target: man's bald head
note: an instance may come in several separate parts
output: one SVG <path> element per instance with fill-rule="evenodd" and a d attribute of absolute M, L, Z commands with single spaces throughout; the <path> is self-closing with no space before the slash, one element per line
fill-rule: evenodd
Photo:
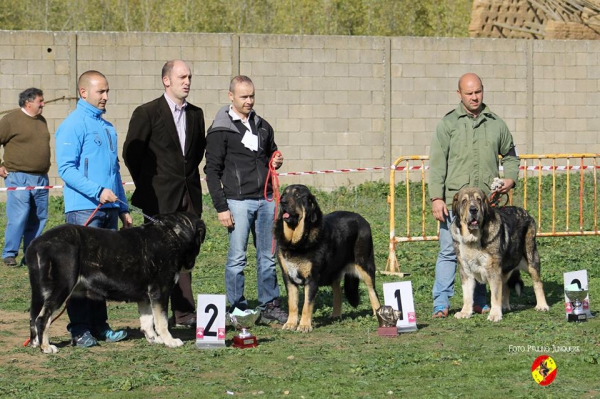
<path fill-rule="evenodd" d="M 102 79 L 106 80 L 106 79 L 105 75 L 98 71 L 94 70 L 89 70 L 80 75 L 79 79 L 78 80 L 78 89 L 80 92 L 81 88 L 84 88 L 89 89 L 90 85 L 92 81 L 102 80 Z"/>
<path fill-rule="evenodd" d="M 78 91 L 81 98 L 93 106 L 103 111 L 106 109 L 106 104 L 108 100 L 109 84 L 104 74 L 94 70 L 85 71 L 79 78 L 78 83 Z"/>
<path fill-rule="evenodd" d="M 460 77 L 458 84 L 458 90 L 461 91 L 461 87 L 468 83 L 467 82 L 471 83 L 478 82 L 483 89 L 483 85 L 481 80 L 479 76 L 474 73 L 466 73 Z"/>
<path fill-rule="evenodd" d="M 481 112 L 483 105 L 483 85 L 481 79 L 475 73 L 467 73 L 462 75 L 459 80 L 457 93 L 465 109 L 470 115 L 477 116 Z"/>

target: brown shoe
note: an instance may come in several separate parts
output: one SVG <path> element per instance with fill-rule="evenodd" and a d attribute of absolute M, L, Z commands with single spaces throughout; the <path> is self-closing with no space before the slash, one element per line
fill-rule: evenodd
<path fill-rule="evenodd" d="M 483 306 L 483 307 L 479 305 L 474 305 L 473 308 L 474 313 L 483 314 L 488 313 L 490 312 L 490 308 L 487 304 Z"/>
<path fill-rule="evenodd" d="M 18 266 L 16 261 L 15 257 L 7 257 L 3 259 L 4 264 L 9 267 L 16 267 Z"/>
<path fill-rule="evenodd" d="M 449 309 L 447 308 L 443 308 L 443 309 L 435 311 L 434 312 L 432 315 L 432 318 L 447 318 L 448 316 Z"/>
<path fill-rule="evenodd" d="M 281 303 L 279 299 L 276 299 L 268 303 L 267 303 L 265 308 L 262 312 L 261 317 L 262 320 L 268 323 L 272 322 L 276 322 L 280 324 L 285 324 L 288 318 L 288 314 L 281 308 Z"/>
<path fill-rule="evenodd" d="M 168 323 L 169 327 L 173 328 L 193 328 L 195 329 L 197 325 L 197 321 L 196 317 L 192 317 L 186 320 L 182 321 L 175 321 L 174 317 L 170 317 L 172 318 L 169 318 Z"/>

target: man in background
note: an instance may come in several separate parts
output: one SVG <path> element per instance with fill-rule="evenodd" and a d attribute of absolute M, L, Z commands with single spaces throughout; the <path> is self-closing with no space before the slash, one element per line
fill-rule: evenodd
<path fill-rule="evenodd" d="M 0 120 L 0 143 L 4 148 L 4 154 L 0 169 L 0 176 L 4 178 L 6 187 L 45 186 L 49 185 L 48 174 L 50 166 L 50 138 L 46 120 L 42 115 L 44 104 L 44 99 L 42 90 L 35 88 L 29 88 L 19 94 L 19 104 L 20 108 L 9 113 Z M 36 190 L 20 190 L 8 191 L 6 205 L 7 223 L 5 233 L 5 244 L 2 254 L 4 265 L 11 267 L 17 267 L 16 258 L 22 241 L 24 254 L 32 240 L 41 234 L 47 221 L 49 191 L 45 189 Z M 26 261 L 22 258 L 20 266 Z"/>

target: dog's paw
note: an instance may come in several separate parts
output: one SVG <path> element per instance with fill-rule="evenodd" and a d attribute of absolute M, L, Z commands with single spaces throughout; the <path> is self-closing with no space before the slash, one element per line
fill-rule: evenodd
<path fill-rule="evenodd" d="M 310 324 L 308 325 L 301 324 L 297 327 L 296 331 L 306 333 L 311 332 L 313 329 L 311 325 Z"/>
<path fill-rule="evenodd" d="M 146 336 L 147 341 L 151 344 L 164 344 L 164 343 L 163 339 L 157 336 Z"/>
<path fill-rule="evenodd" d="M 472 312 L 461 311 L 456 313 L 455 313 L 454 317 L 458 319 L 464 319 L 469 318 L 472 316 Z"/>
<path fill-rule="evenodd" d="M 164 344 L 168 347 L 171 348 L 175 348 L 183 346 L 184 344 L 182 340 L 177 338 L 176 338 L 169 340 L 165 340 Z"/>
<path fill-rule="evenodd" d="M 546 304 L 542 305 L 536 305 L 535 310 L 537 311 L 541 311 L 545 312 L 549 311 L 549 306 Z"/>
<path fill-rule="evenodd" d="M 294 323 L 286 322 L 282 327 L 283 330 L 289 330 L 293 331 L 296 330 L 296 325 L 298 324 Z"/>
<path fill-rule="evenodd" d="M 493 312 L 492 310 L 488 316 L 487 320 L 494 322 L 499 322 L 501 319 L 502 321 L 502 313 L 500 312 Z"/>
<path fill-rule="evenodd" d="M 45 347 L 41 347 L 42 352 L 46 354 L 57 353 L 58 353 L 58 348 L 54 345 L 49 345 Z"/>

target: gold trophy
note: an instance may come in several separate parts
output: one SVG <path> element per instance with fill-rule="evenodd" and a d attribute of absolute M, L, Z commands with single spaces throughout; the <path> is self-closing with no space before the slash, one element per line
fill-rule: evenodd
<path fill-rule="evenodd" d="M 384 305 L 379 308 L 376 312 L 379 324 L 378 331 L 378 335 L 386 337 L 396 337 L 398 334 L 397 321 L 402 315 L 401 311 L 394 310 L 392 306 Z"/>

